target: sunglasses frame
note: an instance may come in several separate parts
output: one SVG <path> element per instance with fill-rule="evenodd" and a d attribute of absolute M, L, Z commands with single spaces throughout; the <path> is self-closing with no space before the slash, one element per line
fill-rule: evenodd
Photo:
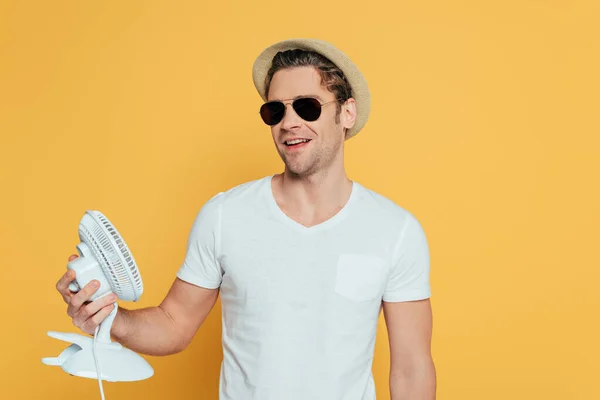
<path fill-rule="evenodd" d="M 275 100 L 263 103 L 259 111 L 259 114 L 264 123 L 269 126 L 274 126 L 280 123 L 284 119 L 287 112 L 287 105 L 291 105 L 295 113 L 303 120 L 308 122 L 312 122 L 316 121 L 320 118 L 322 109 L 326 105 L 330 104 L 344 99 L 342 98 L 337 98 L 331 101 L 326 102 L 322 103 L 318 98 L 310 96 L 304 96 L 306 97 L 301 97 L 291 100 L 287 100 L 283 101 Z M 316 119 L 311 121 L 304 118 L 300 116 L 294 107 L 294 103 L 298 101 L 304 99 L 309 99 L 316 100 L 320 106 L 319 115 Z M 264 106 L 273 103 L 283 104 L 284 108 L 283 114 L 281 118 L 277 123 L 271 124 L 266 123 L 262 117 L 261 111 Z"/>

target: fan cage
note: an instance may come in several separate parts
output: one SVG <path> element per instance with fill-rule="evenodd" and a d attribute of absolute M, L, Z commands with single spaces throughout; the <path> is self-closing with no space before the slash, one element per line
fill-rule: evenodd
<path fill-rule="evenodd" d="M 79 229 L 80 237 L 92 250 L 99 262 L 104 273 L 110 284 L 113 291 L 117 294 L 120 299 L 128 301 L 137 301 L 143 292 L 143 285 L 140 274 L 134 259 L 128 247 L 123 239 L 116 229 L 104 215 L 98 211 L 88 211 L 82 220 Z M 85 218 L 88 214 L 91 218 Z"/>

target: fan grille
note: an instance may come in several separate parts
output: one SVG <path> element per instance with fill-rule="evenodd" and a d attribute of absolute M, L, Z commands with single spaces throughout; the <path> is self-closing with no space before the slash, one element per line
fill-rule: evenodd
<path fill-rule="evenodd" d="M 137 301 L 143 292 L 143 285 L 139 271 L 134 259 L 128 247 L 123 239 L 116 229 L 104 215 L 98 211 L 88 211 L 81 221 L 79 228 L 79 233 L 80 239 L 88 245 L 92 250 L 102 268 L 105 275 L 111 286 L 112 291 L 116 293 L 120 299 L 128 301 Z"/>

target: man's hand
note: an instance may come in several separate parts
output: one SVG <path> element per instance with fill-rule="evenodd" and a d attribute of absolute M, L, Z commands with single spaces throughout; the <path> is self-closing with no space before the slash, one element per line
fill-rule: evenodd
<path fill-rule="evenodd" d="M 74 270 L 68 270 L 60 279 L 56 285 L 57 291 L 62 295 L 63 299 L 68 306 L 67 313 L 72 319 L 73 324 L 87 334 L 93 335 L 97 326 L 114 310 L 114 303 L 117 299 L 116 294 L 112 293 L 108 295 L 90 302 L 89 299 L 98 289 L 99 282 L 95 280 L 90 282 L 78 292 L 71 292 L 68 286 L 75 278 L 76 275 Z M 77 258 L 79 255 L 71 255 L 68 259 L 69 262 Z"/>

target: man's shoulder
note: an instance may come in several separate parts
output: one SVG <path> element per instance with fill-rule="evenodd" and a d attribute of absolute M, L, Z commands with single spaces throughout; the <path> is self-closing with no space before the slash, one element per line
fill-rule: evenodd
<path fill-rule="evenodd" d="M 249 181 L 243 182 L 215 194 L 206 202 L 205 206 L 212 206 L 236 203 L 237 202 L 246 202 L 251 198 L 261 195 L 261 190 L 271 176 L 266 176 Z"/>
<path fill-rule="evenodd" d="M 361 191 L 361 199 L 366 206 L 375 210 L 378 210 L 386 214 L 402 215 L 408 211 L 395 200 L 387 195 L 368 187 L 363 184 L 359 184 Z"/>
<path fill-rule="evenodd" d="M 361 202 L 370 215 L 370 218 L 379 220 L 380 223 L 389 224 L 396 226 L 404 226 L 409 222 L 413 223 L 418 221 L 415 215 L 405 206 L 401 204 L 390 196 L 360 184 L 361 190 Z"/>

